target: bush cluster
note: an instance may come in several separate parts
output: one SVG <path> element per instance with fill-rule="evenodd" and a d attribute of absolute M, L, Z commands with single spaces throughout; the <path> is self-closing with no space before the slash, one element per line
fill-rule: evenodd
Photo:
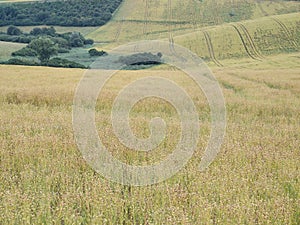
<path fill-rule="evenodd" d="M 161 60 L 162 55 L 161 53 L 155 54 L 144 52 L 146 53 L 139 53 L 127 56 L 121 56 L 118 61 L 119 62 L 124 64 L 128 66 L 141 65 L 154 65 L 161 64 L 162 62 L 162 58 Z"/>
<path fill-rule="evenodd" d="M 82 64 L 67 60 L 68 59 L 54 58 L 50 59 L 47 63 L 39 63 L 32 60 L 28 60 L 19 58 L 12 58 L 5 62 L 1 62 L 1 64 L 14 65 L 36 66 L 46 66 L 53 67 L 72 68 L 77 68 L 86 69 L 89 68 L 83 65 Z"/>
<path fill-rule="evenodd" d="M 72 68 L 79 68 L 86 69 L 87 67 L 81 64 L 76 62 L 70 61 L 69 60 L 56 57 L 57 58 L 53 58 L 48 61 L 45 65 L 51 67 L 55 67 Z"/>
<path fill-rule="evenodd" d="M 103 50 L 99 51 L 93 48 L 94 49 L 90 49 L 89 52 L 89 54 L 91 57 L 96 56 L 104 56 L 108 54 L 104 51 Z"/>
<path fill-rule="evenodd" d="M 34 37 L 27 35 L 23 35 L 23 34 L 19 36 L 14 35 L 0 34 L 0 41 L 10 42 L 23 43 L 30 43 L 33 39 Z"/>
<path fill-rule="evenodd" d="M 33 49 L 26 46 L 26 47 L 23 48 L 19 50 L 12 53 L 12 56 L 15 56 L 28 57 L 26 56 L 31 57 L 35 57 L 37 56 L 37 52 L 33 50 Z"/>
<path fill-rule="evenodd" d="M 79 63 L 60 58 L 55 58 L 51 59 L 51 57 L 60 53 L 68 53 L 72 48 L 83 47 L 86 45 L 91 45 L 95 42 L 91 39 L 86 39 L 78 32 L 70 32 L 61 34 L 57 33 L 53 27 L 33 28 L 28 34 L 24 33 L 18 28 L 14 26 L 9 26 L 6 33 L 0 33 L 0 40 L 10 42 L 14 42 L 29 43 L 26 47 L 12 53 L 12 57 L 34 57 L 39 59 L 40 63 L 33 61 L 28 61 L 28 59 L 17 58 L 13 58 L 4 63 L 6 64 L 25 65 L 35 66 L 40 65 L 55 67 L 78 68 L 85 68 L 87 67 Z M 103 51 L 98 51 L 95 49 L 91 49 L 89 52 L 91 56 L 100 56 L 108 54 Z"/>
<path fill-rule="evenodd" d="M 19 65 L 34 66 L 39 66 L 40 64 L 34 61 L 30 60 L 16 58 L 12 58 L 7 61 L 6 62 L 2 62 L 2 64 L 15 65 Z"/>

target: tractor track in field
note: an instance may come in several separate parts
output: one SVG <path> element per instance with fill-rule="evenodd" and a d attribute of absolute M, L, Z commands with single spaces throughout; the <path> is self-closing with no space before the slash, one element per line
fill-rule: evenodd
<path fill-rule="evenodd" d="M 296 40 L 293 40 L 292 36 L 285 24 L 278 19 L 273 17 L 271 17 L 272 20 L 279 25 L 288 39 L 293 46 L 294 44 L 294 47 L 298 48 L 297 42 L 294 41 Z"/>
<path fill-rule="evenodd" d="M 260 53 L 255 45 L 254 41 L 253 40 L 246 27 L 241 23 L 237 23 L 241 29 L 242 29 L 246 36 L 251 46 L 251 47 L 255 53 L 257 57 L 262 58 L 264 58 Z"/>
<path fill-rule="evenodd" d="M 118 26 L 117 31 L 114 37 L 114 40 L 112 41 L 117 42 L 120 36 L 122 29 L 123 26 L 125 21 L 125 20 L 124 16 L 121 21 L 118 21 Z"/>
<path fill-rule="evenodd" d="M 236 25 L 232 24 L 230 25 L 235 29 L 238 34 L 243 45 L 249 57 L 255 60 L 260 60 L 258 61 L 262 60 L 260 59 L 256 56 L 252 54 L 247 45 L 245 41 L 241 32 Z"/>
<path fill-rule="evenodd" d="M 202 31 L 204 35 L 208 49 L 210 56 L 210 57 L 215 64 L 221 67 L 223 66 L 216 58 L 214 52 L 213 46 L 211 40 L 211 39 L 207 31 Z"/>
<path fill-rule="evenodd" d="M 149 0 L 145 0 L 145 9 L 144 18 L 143 33 L 145 35 L 147 35 L 148 19 L 149 15 Z"/>

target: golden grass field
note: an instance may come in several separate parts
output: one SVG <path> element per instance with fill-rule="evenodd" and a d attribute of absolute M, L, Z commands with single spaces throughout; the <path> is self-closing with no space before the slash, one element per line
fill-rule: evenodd
<path fill-rule="evenodd" d="M 219 224 L 300 224 L 300 34 L 300 2 L 223 0 L 196 1 L 164 0 L 125 0 L 110 22 L 102 27 L 85 27 L 79 28 L 55 27 L 58 32 L 79 31 L 96 42 L 95 48 L 109 50 L 124 43 L 141 40 L 159 39 L 172 41 L 189 49 L 205 60 L 219 82 L 225 98 L 227 113 L 226 135 L 218 156 L 206 171 L 199 173 L 198 168 L 210 135 L 210 110 L 204 94 L 186 74 L 169 66 L 161 65 L 146 70 L 120 71 L 109 80 L 100 94 L 96 107 L 95 120 L 99 136 L 113 156 L 124 162 L 135 165 L 153 164 L 160 161 L 172 152 L 180 136 L 180 120 L 174 108 L 163 100 L 148 98 L 137 103 L 130 114 L 131 128 L 137 136 L 145 138 L 150 135 L 149 120 L 160 115 L 167 123 L 167 137 L 157 148 L 148 153 L 133 151 L 123 146 L 113 132 L 110 115 L 113 101 L 123 87 L 139 78 L 150 76 L 164 77 L 175 82 L 190 95 L 198 111 L 201 129 L 198 146 L 191 160 L 179 173 L 162 183 L 143 187 L 125 186 L 111 182 L 93 170 L 84 159 L 76 145 L 72 123 L 72 109 L 75 90 L 86 70 L 4 65 L 0 65 L 0 224 Z M 247 11 L 251 4 L 253 14 L 236 22 L 226 23 L 228 8 Z M 0 42 L 0 61 L 8 59 L 13 51 L 23 48 L 23 44 Z M 34 27 L 21 27 L 26 33 Z M 1 27 L 0 31 L 4 33 L 8 27 Z"/>
<path fill-rule="evenodd" d="M 128 187 L 110 182 L 95 172 L 87 165 L 75 144 L 72 127 L 72 102 L 75 89 L 85 70 L 13 66 L 1 66 L 0 85 L 0 150 L 1 173 L 0 180 L 0 224 L 7 224 L 249 224 L 300 224 L 299 150 L 300 94 L 299 53 L 298 54 L 274 56 L 263 62 L 249 61 L 227 61 L 228 66 L 222 68 L 212 67 L 213 72 L 220 83 L 226 100 L 227 114 L 227 133 L 219 155 L 210 167 L 204 172 L 199 172 L 198 168 L 210 131 L 209 109 L 203 94 L 189 78 L 180 72 L 163 67 L 152 70 L 136 71 L 121 71 L 110 80 L 100 94 L 96 110 L 96 122 L 99 135 L 115 157 L 127 162 L 140 163 L 159 161 L 169 152 L 177 141 L 180 122 L 173 108 L 166 103 L 155 99 L 144 100 L 136 105 L 131 114 L 131 126 L 141 136 L 149 134 L 147 124 L 153 116 L 161 115 L 166 121 L 169 129 L 168 136 L 163 145 L 150 154 L 133 152 L 120 145 L 113 133 L 109 120 L 112 101 L 122 87 L 137 78 L 152 75 L 168 78 L 176 82 L 187 91 L 194 101 L 198 111 L 201 124 L 201 134 L 196 153 L 186 167 L 172 178 L 162 183 L 145 187 Z"/>

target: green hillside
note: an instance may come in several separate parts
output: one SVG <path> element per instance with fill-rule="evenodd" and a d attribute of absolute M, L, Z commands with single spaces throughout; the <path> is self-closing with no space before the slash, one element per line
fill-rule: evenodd
<path fill-rule="evenodd" d="M 88 38 L 94 39 L 97 48 L 103 48 L 108 50 L 121 44 L 139 40 L 144 40 L 161 39 L 168 40 L 172 43 L 183 45 L 199 55 L 201 57 L 219 66 L 223 65 L 222 60 L 227 59 L 242 58 L 246 57 L 255 60 L 262 60 L 269 55 L 274 54 L 295 52 L 299 51 L 300 2 L 277 0 L 278 1 L 238 0 L 234 1 L 230 0 L 189 0 L 185 1 L 175 0 L 145 0 L 141 1 L 129 0 L 124 0 L 109 22 L 105 25 L 101 27 L 63 27 L 55 26 L 58 32 L 79 31 Z M 32 29 L 33 26 L 21 27 L 24 31 Z M 0 27 L 0 31 L 5 32 L 8 26 Z"/>
<path fill-rule="evenodd" d="M 159 1 L 155 0 L 136 1 L 132 0 L 125 0 L 120 9 L 109 23 L 105 26 L 91 33 L 90 36 L 94 38 L 98 41 L 110 42 L 119 41 L 121 42 L 129 40 L 142 39 L 150 39 L 160 37 L 168 37 L 168 31 L 180 31 L 186 33 L 191 30 L 199 28 L 244 20 L 249 20 L 271 15 L 283 14 L 300 11 L 300 4 L 296 2 L 274 1 L 265 2 L 247 1 L 235 1 L 225 0 L 219 1 L 213 0 L 199 1 L 189 0 L 185 1 L 173 0 L 163 0 Z"/>
<path fill-rule="evenodd" d="M 267 55 L 282 53 L 289 53 L 299 51 L 300 35 L 300 13 L 294 13 L 283 15 L 266 17 L 257 19 L 234 23 L 232 23 L 200 30 L 183 35 L 179 35 L 174 38 L 175 42 L 188 48 L 202 57 L 215 61 L 231 58 L 249 57 L 255 60 L 263 60 Z M 213 48 L 209 51 L 209 45 Z"/>
<path fill-rule="evenodd" d="M 220 65 L 217 61 L 228 58 L 245 57 L 249 57 L 255 60 L 259 60 L 268 55 L 273 54 L 298 51 L 300 15 L 300 3 L 295 1 L 231 1 L 227 0 L 217 1 L 213 0 L 207 1 L 198 1 L 190 0 L 186 1 L 172 0 L 150 0 L 140 1 L 126 0 L 121 6 L 119 10 L 108 24 L 88 34 L 88 37 L 94 39 L 102 47 L 111 48 L 120 44 L 138 40 L 165 39 L 184 46 L 195 52 L 200 56 L 206 59 L 214 61 Z"/>

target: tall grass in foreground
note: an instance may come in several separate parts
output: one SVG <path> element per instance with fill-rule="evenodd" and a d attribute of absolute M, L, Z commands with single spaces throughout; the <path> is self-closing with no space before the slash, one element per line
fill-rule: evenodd
<path fill-rule="evenodd" d="M 198 172 L 198 166 L 209 136 L 209 109 L 203 95 L 192 81 L 179 71 L 124 71 L 117 74 L 107 85 L 101 94 L 96 109 L 96 122 L 99 134 L 116 158 L 135 164 L 145 164 L 159 161 L 169 153 L 177 141 L 180 122 L 174 109 L 164 102 L 156 99 L 147 99 L 136 105 L 131 114 L 131 124 L 138 137 L 149 135 L 148 122 L 150 118 L 159 114 L 164 118 L 169 126 L 168 137 L 161 146 L 152 153 L 146 154 L 131 152 L 120 144 L 114 136 L 109 119 L 110 108 L 114 97 L 123 86 L 136 78 L 151 75 L 163 76 L 172 79 L 186 89 L 193 99 L 198 110 L 201 124 L 201 135 L 198 148 L 193 158 L 182 171 L 167 181 L 156 185 L 145 187 L 128 187 L 109 182 L 91 169 L 83 159 L 74 141 L 72 126 L 72 101 L 75 88 L 82 74 L 82 70 L 38 68 L 11 66 L 1 66 L 0 87 L 0 224 L 200 224 L 300 224 L 299 148 L 300 120 L 300 82 L 299 69 L 253 69 L 240 67 L 216 69 L 214 71 L 222 86 L 226 100 L 228 113 L 227 135 L 220 153 L 212 165 L 203 173 Z"/>

